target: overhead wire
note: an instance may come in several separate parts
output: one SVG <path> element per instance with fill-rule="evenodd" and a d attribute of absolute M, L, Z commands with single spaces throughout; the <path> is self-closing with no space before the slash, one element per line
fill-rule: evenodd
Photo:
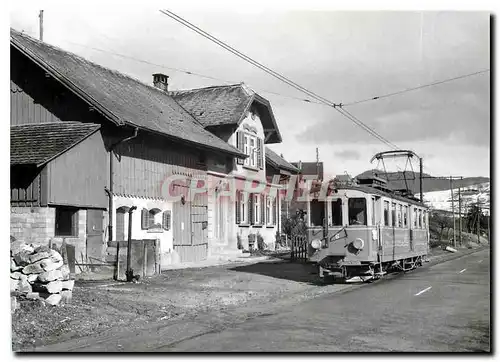
<path fill-rule="evenodd" d="M 442 84 L 445 83 L 454 81 L 462 79 L 473 76 L 479 75 L 490 71 L 490 69 L 483 70 L 458 76 L 451 78 L 413 87 L 390 93 L 361 100 L 348 103 L 342 104 L 343 107 L 350 106 L 367 102 L 377 100 L 394 96 L 421 89 Z"/>
<path fill-rule="evenodd" d="M 342 111 L 340 105 L 333 102 L 307 89 L 291 80 L 279 73 L 269 68 L 246 55 L 201 29 L 188 21 L 168 10 L 160 10 L 161 13 L 167 16 L 192 30 L 244 60 L 264 71 L 279 80 L 317 100 L 333 108 L 342 115 L 350 120 L 357 125 L 382 142 L 394 148 L 394 144 L 388 143 L 387 140 L 367 125 L 358 119 L 343 112 Z"/>

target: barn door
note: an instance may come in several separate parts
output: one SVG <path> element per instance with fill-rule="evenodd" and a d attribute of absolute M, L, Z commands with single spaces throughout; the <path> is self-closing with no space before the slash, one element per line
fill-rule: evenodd
<path fill-rule="evenodd" d="M 91 258 L 94 259 L 102 260 L 104 254 L 103 233 L 103 210 L 98 210 L 88 209 L 87 212 L 87 216 L 86 235 L 87 233 L 86 249 L 87 259 Z"/>
<path fill-rule="evenodd" d="M 195 256 L 196 261 L 206 259 L 208 250 L 208 196 L 205 194 L 197 194 L 193 200 L 191 207 L 191 217 L 192 227 L 191 242 Z"/>
<path fill-rule="evenodd" d="M 186 196 L 184 202 L 180 201 L 175 202 L 173 206 L 173 243 L 174 249 L 179 255 L 181 262 L 193 262 L 205 260 L 207 256 L 208 250 L 207 221 L 207 196 L 196 195 L 192 202 L 189 200 L 188 185 L 173 184 L 174 194 L 182 194 Z"/>

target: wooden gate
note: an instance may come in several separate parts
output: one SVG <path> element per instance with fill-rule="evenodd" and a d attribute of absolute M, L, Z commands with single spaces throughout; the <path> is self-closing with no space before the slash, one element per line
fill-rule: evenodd
<path fill-rule="evenodd" d="M 208 198 L 207 194 L 197 194 L 190 202 L 187 192 L 181 192 L 186 196 L 184 202 L 178 201 L 174 203 L 173 210 L 173 245 L 174 249 L 179 255 L 181 262 L 195 262 L 205 260 L 208 254 L 208 234 L 207 230 L 208 222 Z M 187 191 L 188 186 L 175 184 L 173 188 L 180 187 Z"/>
<path fill-rule="evenodd" d="M 293 227 L 291 233 L 291 260 L 293 261 L 306 262 L 308 255 L 308 245 L 307 228 L 305 222 L 300 219 Z"/>
<path fill-rule="evenodd" d="M 104 250 L 105 248 L 103 238 L 103 210 L 89 209 L 87 210 L 86 239 L 86 257 L 88 258 L 102 260 L 104 257 Z"/>

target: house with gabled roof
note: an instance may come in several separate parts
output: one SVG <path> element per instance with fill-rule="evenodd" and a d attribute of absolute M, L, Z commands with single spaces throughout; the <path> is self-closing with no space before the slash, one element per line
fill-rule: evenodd
<path fill-rule="evenodd" d="M 203 260 L 209 256 L 208 221 L 208 195 L 200 193 L 195 199 L 183 197 L 193 189 L 191 180 L 205 179 L 209 172 L 227 174 L 240 159 L 246 160 L 246 154 L 230 142 L 211 132 L 161 88 L 163 75 L 154 75 L 154 87 L 11 29 L 11 234 L 17 238 L 68 243 L 75 246 L 77 259 L 102 258 L 107 241 L 125 240 L 130 236 L 135 239 L 156 239 L 160 242 L 163 265 L 174 262 Z M 132 213 L 132 223 L 128 225 L 128 213 Z"/>
<path fill-rule="evenodd" d="M 269 101 L 255 92 L 243 83 L 238 84 L 168 92 L 184 108 L 193 115 L 205 128 L 245 154 L 247 159 L 239 158 L 231 171 L 226 175 L 208 171 L 215 183 L 222 183 L 229 178 L 235 180 L 236 200 L 226 200 L 215 193 L 209 203 L 209 235 L 220 248 L 234 250 L 237 240 L 241 247 L 247 249 L 253 244 L 257 248 L 257 241 L 261 240 L 269 247 L 273 248 L 276 238 L 276 233 L 280 232 L 281 207 L 285 195 L 283 191 L 290 175 L 298 173 L 298 169 L 273 152 L 267 145 L 281 142 L 282 138 Z M 221 194 L 225 191 L 221 187 Z"/>

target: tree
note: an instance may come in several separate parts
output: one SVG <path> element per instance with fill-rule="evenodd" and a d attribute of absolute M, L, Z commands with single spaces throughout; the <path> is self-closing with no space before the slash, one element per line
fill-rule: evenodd
<path fill-rule="evenodd" d="M 431 225 L 432 224 L 436 225 L 439 229 L 439 241 L 443 240 L 442 239 L 442 235 L 445 228 L 447 229 L 449 234 L 449 228 L 452 226 L 452 222 L 449 217 L 448 217 L 444 215 L 440 212 L 436 210 L 432 210 L 430 213 L 429 221 Z"/>

